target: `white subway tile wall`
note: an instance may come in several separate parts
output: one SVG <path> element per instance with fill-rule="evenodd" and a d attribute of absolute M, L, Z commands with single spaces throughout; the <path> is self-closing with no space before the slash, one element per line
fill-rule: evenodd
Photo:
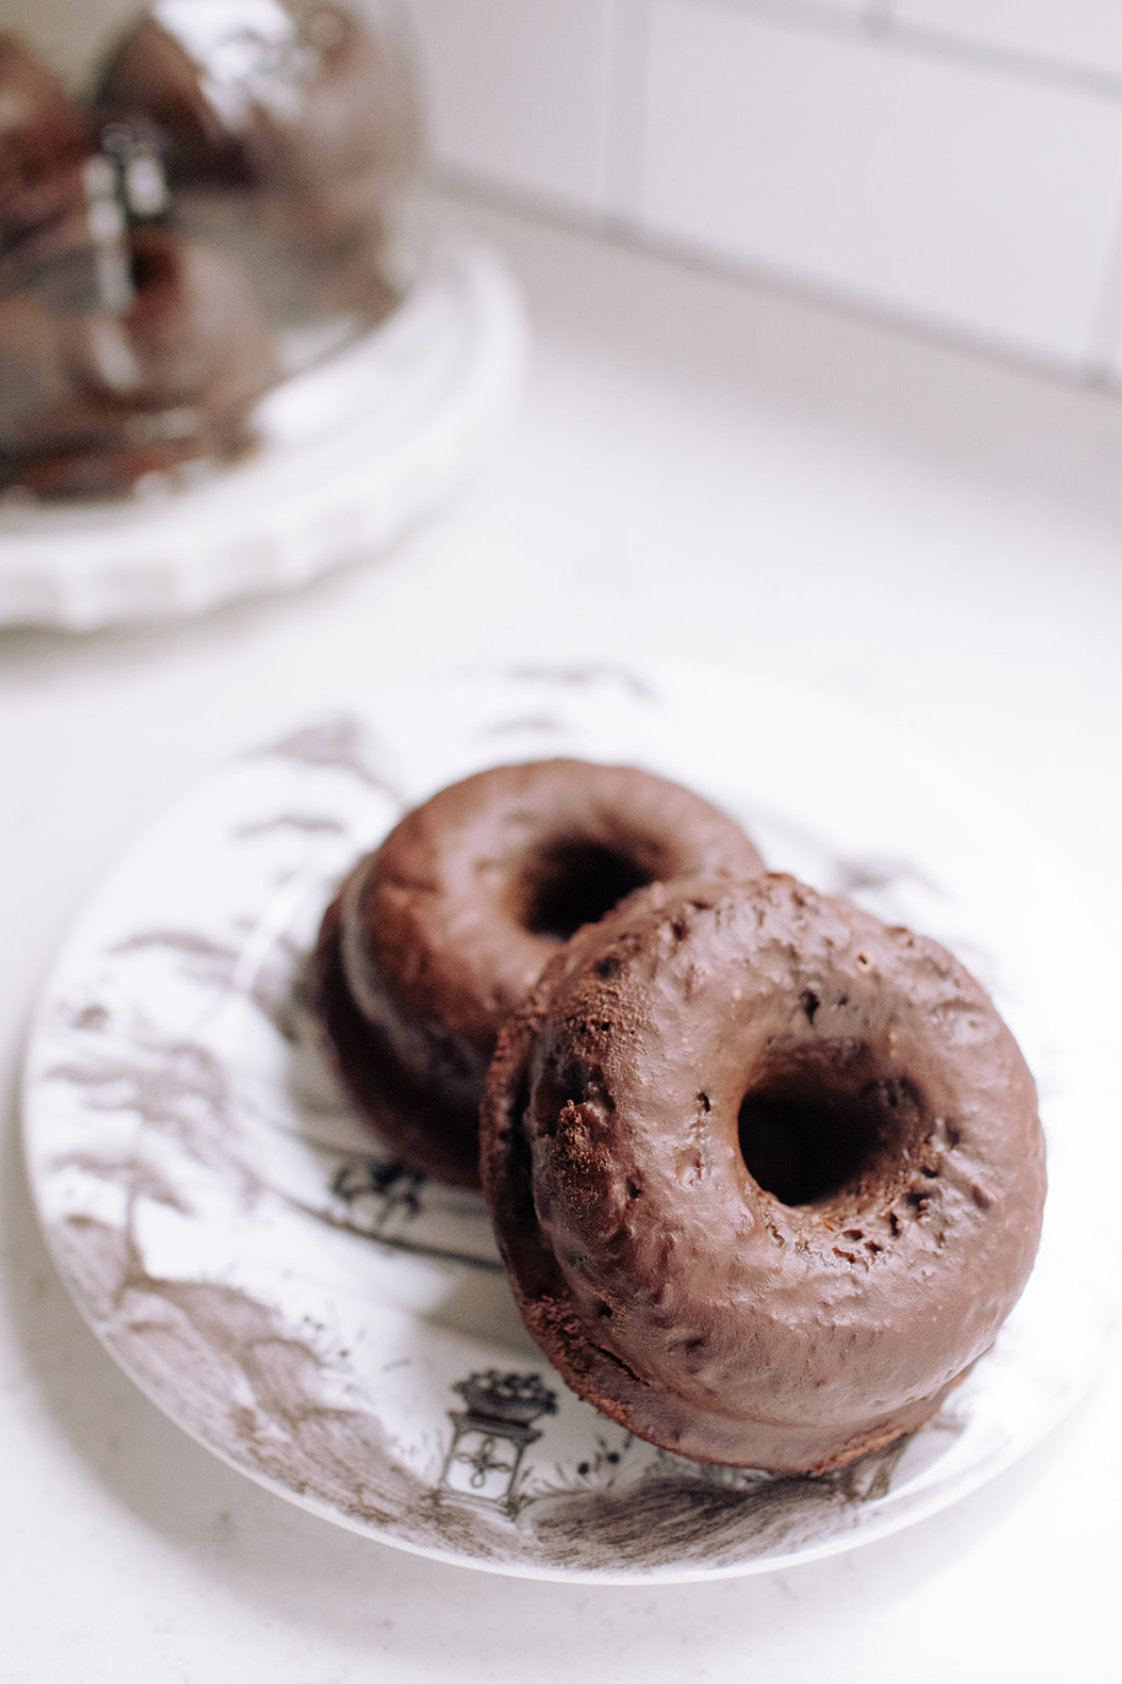
<path fill-rule="evenodd" d="M 435 156 L 444 170 L 729 267 L 815 291 L 1082 376 L 1122 383 L 1122 0 L 409 0 L 429 97 Z"/>
<path fill-rule="evenodd" d="M 586 212 L 601 213 L 608 208 L 607 189 L 610 83 L 614 80 L 611 47 L 614 0 L 409 0 L 428 104 L 432 144 L 437 160 L 459 172 Z"/>
<path fill-rule="evenodd" d="M 1122 200 L 1122 105 L 1086 100 L 1066 88 L 988 76 L 971 65 L 902 52 L 882 41 L 818 33 L 727 13 L 684 0 L 653 0 L 650 37 L 648 135 L 639 223 L 662 235 L 810 284 L 1040 356 L 1081 359 Z"/>
<path fill-rule="evenodd" d="M 892 16 L 901 26 L 912 25 L 980 46 L 1002 49 L 1029 56 L 1044 65 L 1077 67 L 1094 75 L 1122 80 L 1122 3 L 1118 0 L 893 0 Z"/>
<path fill-rule="evenodd" d="M 771 0 L 772 7 L 779 12 L 792 11 L 813 14 L 816 10 L 821 14 L 842 13 L 852 17 L 873 17 L 882 9 L 887 0 Z M 731 7 L 741 3 L 744 10 L 759 10 L 758 0 L 726 0 Z"/>

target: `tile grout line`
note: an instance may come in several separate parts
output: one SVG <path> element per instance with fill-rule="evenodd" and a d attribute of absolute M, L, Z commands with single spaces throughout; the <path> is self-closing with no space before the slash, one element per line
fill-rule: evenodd
<path fill-rule="evenodd" d="M 609 0 L 608 53 L 604 77 L 606 107 L 605 130 L 604 183 L 605 224 L 609 229 L 629 234 L 639 232 L 647 137 L 646 86 L 650 9 L 649 0 Z"/>
<path fill-rule="evenodd" d="M 998 341 L 908 310 L 869 300 L 856 291 L 843 290 L 814 277 L 732 256 L 699 242 L 634 222 L 605 222 L 592 208 L 546 202 L 527 189 L 513 187 L 471 170 L 443 166 L 439 183 L 448 194 L 475 196 L 501 212 L 524 216 L 560 231 L 597 238 L 681 268 L 865 326 L 893 336 L 1071 389 L 1098 391 L 1113 403 L 1122 398 L 1122 380 L 1096 374 L 1087 364 Z"/>
<path fill-rule="evenodd" d="M 1116 207 L 1114 234 L 1099 280 L 1097 301 L 1092 310 L 1084 369 L 1086 382 L 1116 393 L 1122 378 L 1122 371 L 1115 366 L 1122 346 L 1122 197 Z"/>
<path fill-rule="evenodd" d="M 595 176 L 564 219 L 654 252 L 685 258 L 712 273 L 728 273 L 790 297 L 803 298 L 907 332 L 1038 370 L 1119 396 L 1122 372 L 1116 365 L 1122 346 L 1122 195 L 1113 210 L 1108 197 L 1102 205 L 1102 235 L 1094 260 L 1083 271 L 1084 302 L 1071 326 L 1069 349 L 1057 356 L 1000 343 L 980 331 L 936 319 L 897 300 L 864 298 L 860 288 L 840 286 L 825 276 L 736 255 L 704 237 L 676 237 L 650 223 L 643 204 L 648 179 L 651 114 L 648 105 L 651 40 L 660 15 L 685 21 L 690 14 L 742 21 L 747 28 L 787 35 L 792 53 L 799 51 L 793 37 L 878 48 L 885 75 L 890 73 L 893 51 L 917 61 L 955 64 L 1040 90 L 1061 88 L 1089 114 L 1105 94 L 1113 111 L 1122 103 L 1122 79 L 1064 69 L 894 21 L 900 0 L 864 0 L 859 9 L 830 8 L 816 0 L 600 0 L 592 46 L 597 54 Z M 486 166 L 462 168 L 445 159 L 450 176 L 551 215 L 546 190 L 531 181 L 518 188 L 493 176 Z M 983 104 L 987 96 L 983 80 L 976 91 Z"/>
<path fill-rule="evenodd" d="M 900 21 L 894 16 L 894 0 L 869 0 L 867 10 L 847 16 L 815 4 L 813 0 L 664 0 L 670 4 L 703 11 L 709 10 L 794 30 L 840 37 L 882 48 L 896 48 L 914 56 L 969 65 L 983 72 L 1058 88 L 1115 103 L 1122 103 L 1122 74 L 1101 72 L 997 44 L 981 42 Z"/>

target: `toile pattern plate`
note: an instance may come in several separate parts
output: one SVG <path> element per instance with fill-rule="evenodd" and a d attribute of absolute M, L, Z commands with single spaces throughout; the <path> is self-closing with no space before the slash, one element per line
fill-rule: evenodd
<path fill-rule="evenodd" d="M 114 1358 L 160 1408 L 233 1467 L 331 1521 L 401 1548 L 503 1573 L 614 1582 L 686 1579 L 759 1571 L 832 1553 L 904 1526 L 952 1502 L 1010 1463 L 1062 1417 L 1094 1377 L 1112 1310 L 1092 1268 L 1072 1189 L 1110 1109 L 1091 1015 L 1062 982 L 1087 956 L 1069 891 L 1006 818 L 892 733 L 810 698 L 726 675 L 671 668 L 523 668 L 371 693 L 358 709 L 308 724 L 217 772 L 139 840 L 78 920 L 34 1020 L 25 1073 L 25 1137 L 32 1189 L 51 1251 L 76 1302 Z M 991 1350 L 934 1420 L 913 1436 L 823 1478 L 697 1466 L 638 1441 L 571 1395 L 521 1329 L 479 1198 L 428 1184 L 389 1160 L 348 1112 L 318 1054 L 301 999 L 301 965 L 337 881 L 407 808 L 453 779 L 490 764 L 560 753 L 641 765 L 692 786 L 742 819 L 770 864 L 942 939 L 989 985 L 1036 1071 L 1049 1140 L 1051 1187 L 1042 1251 L 1028 1290 Z"/>

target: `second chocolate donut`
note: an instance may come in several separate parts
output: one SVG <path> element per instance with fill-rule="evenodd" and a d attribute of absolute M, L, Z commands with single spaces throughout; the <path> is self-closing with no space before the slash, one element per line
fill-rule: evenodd
<path fill-rule="evenodd" d="M 757 851 L 736 823 L 708 801 L 669 781 L 634 768 L 558 759 L 488 769 L 445 789 L 403 819 L 378 850 L 358 863 L 326 915 L 308 973 L 309 1000 L 338 1075 L 353 1102 L 402 1161 L 436 1179 L 467 1186 L 478 1185 L 477 1113 L 485 1075 L 501 1024 L 517 1008 L 560 943 L 643 886 L 684 876 L 745 878 L 765 869 Z"/>

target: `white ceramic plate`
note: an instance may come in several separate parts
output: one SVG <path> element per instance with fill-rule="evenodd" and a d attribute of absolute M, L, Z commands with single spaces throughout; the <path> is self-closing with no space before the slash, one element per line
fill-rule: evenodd
<path fill-rule="evenodd" d="M 315 722 L 219 772 L 138 841 L 74 928 L 35 1019 L 26 1072 L 25 1119 L 30 1178 L 49 1245 L 77 1303 L 113 1356 L 164 1411 L 235 1468 L 332 1521 L 402 1548 L 504 1573 L 621 1582 L 745 1573 L 819 1557 L 906 1525 L 953 1501 L 1011 1462 L 1063 1416 L 1095 1374 L 1111 1314 L 1077 1196 L 1109 1125 L 1114 1100 L 1097 1060 L 1095 961 L 1062 881 L 1035 858 L 1013 826 L 898 738 L 815 701 L 726 676 L 667 670 L 524 670 L 444 679 L 367 697 L 361 711 Z M 1036 1069 L 1050 1141 L 1051 1186 L 1044 1243 L 1028 1290 L 995 1344 L 936 1419 L 906 1442 L 820 1479 L 702 1468 L 639 1443 L 570 1394 L 520 1328 L 479 1199 L 421 1183 L 387 1163 L 341 1102 L 314 1049 L 298 993 L 301 964 L 337 878 L 409 805 L 482 765 L 559 753 L 642 765 L 690 784 L 744 820 L 770 863 L 941 938 L 989 983 Z"/>
<path fill-rule="evenodd" d="M 82 631 L 118 622 L 196 614 L 241 597 L 293 589 L 339 564 L 375 553 L 449 498 L 473 472 L 511 408 L 524 365 L 527 336 L 521 303 L 501 261 L 484 246 L 460 236 L 436 236 L 404 301 L 379 327 L 307 372 L 294 376 L 263 399 L 254 418 L 262 445 L 247 459 L 172 492 L 140 500 L 69 507 L 0 507 L 0 624 L 44 625 Z"/>

